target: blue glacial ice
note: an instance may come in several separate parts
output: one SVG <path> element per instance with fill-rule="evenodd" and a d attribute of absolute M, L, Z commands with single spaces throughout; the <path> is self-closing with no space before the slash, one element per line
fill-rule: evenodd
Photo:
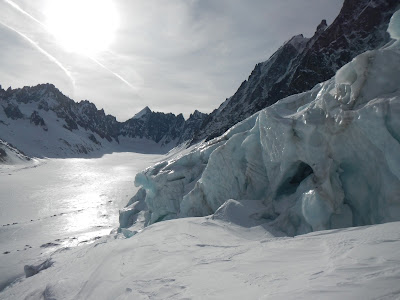
<path fill-rule="evenodd" d="M 400 44 L 395 40 L 390 46 L 361 54 L 339 70 L 334 78 L 318 85 L 308 92 L 288 97 L 261 111 L 233 127 L 222 136 L 199 146 L 186 155 L 160 163 L 136 175 L 135 184 L 141 188 L 137 196 L 123 211 L 123 221 L 120 230 L 127 232 L 126 237 L 138 225 L 136 221 L 140 214 L 146 214 L 139 228 L 159 221 L 182 217 L 206 216 L 217 212 L 216 216 L 233 216 L 238 224 L 259 224 L 263 221 L 270 226 L 289 235 L 302 234 L 317 230 L 374 224 L 400 220 Z M 392 18 L 389 29 L 392 39 L 400 39 L 400 14 L 398 11 Z M 255 221 L 237 220 L 242 208 L 244 217 Z M 256 207 L 259 213 L 249 213 Z"/>

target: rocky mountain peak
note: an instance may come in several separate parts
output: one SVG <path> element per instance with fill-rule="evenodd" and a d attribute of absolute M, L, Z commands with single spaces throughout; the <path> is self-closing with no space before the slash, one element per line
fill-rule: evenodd
<path fill-rule="evenodd" d="M 294 47 L 298 52 L 302 52 L 306 45 L 309 40 L 309 38 L 305 38 L 302 33 L 291 38 L 286 44 L 286 45 L 288 44 Z M 256 70 L 257 66 L 257 64 L 255 68 Z M 261 66 L 261 64 L 258 65 Z"/>
<path fill-rule="evenodd" d="M 316 32 L 320 32 L 325 30 L 328 27 L 327 22 L 324 18 L 319 25 L 318 24 Z"/>
<path fill-rule="evenodd" d="M 279 100 L 291 95 L 307 91 L 314 87 L 315 85 L 332 77 L 338 69 L 363 52 L 381 47 L 391 40 L 386 30 L 391 17 L 399 7 L 399 0 L 345 0 L 339 15 L 329 27 L 326 20 L 322 20 L 312 38 L 307 39 L 300 35 L 295 36 L 281 47 L 266 61 L 256 65 L 248 80 L 242 83 L 235 94 L 219 108 L 213 111 L 205 120 L 196 134 L 192 142 L 193 144 L 202 140 L 209 140 L 222 134 L 232 126 L 250 116 L 256 112 L 275 103 Z"/>
<path fill-rule="evenodd" d="M 26 87 L 15 89 L 9 89 L 0 93 L 0 138 L 12 143 L 22 150 L 33 156 L 46 156 L 50 157 L 69 156 L 81 156 L 104 147 L 111 150 L 121 146 L 126 152 L 142 139 L 157 143 L 161 147 L 165 146 L 166 151 L 177 145 L 191 139 L 203 121 L 206 115 L 196 111 L 193 115 L 197 116 L 185 120 L 182 114 L 176 115 L 169 113 L 154 112 L 147 106 L 129 120 L 125 122 L 118 122 L 114 116 L 106 115 L 103 109 L 98 109 L 94 104 L 87 100 L 76 102 L 64 95 L 53 84 L 41 84 L 33 87 Z M 42 144 L 51 145 L 48 147 L 41 148 Z M 32 132 L 26 136 L 22 131 Z M 42 139 L 47 142 L 43 143 L 36 143 Z M 32 149 L 31 144 L 36 144 L 36 148 Z"/>
<path fill-rule="evenodd" d="M 195 110 L 191 115 L 190 113 L 189 119 L 192 118 L 200 118 L 204 117 L 205 114 L 200 112 L 197 110 Z"/>
<path fill-rule="evenodd" d="M 146 107 L 142 109 L 142 110 L 135 114 L 133 118 L 135 119 L 142 118 L 144 116 L 152 113 L 152 111 L 147 105 Z"/>

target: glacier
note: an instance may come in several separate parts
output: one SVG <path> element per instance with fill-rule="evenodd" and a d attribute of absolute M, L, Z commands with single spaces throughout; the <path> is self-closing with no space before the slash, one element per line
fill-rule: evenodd
<path fill-rule="evenodd" d="M 309 92 L 289 97 L 245 120 L 220 137 L 182 151 L 171 152 L 156 164 L 136 176 L 137 193 L 120 213 L 120 230 L 128 239 L 117 233 L 96 238 L 79 247 L 63 247 L 52 253 L 41 247 L 28 248 L 40 254 L 40 261 L 29 261 L 24 269 L 26 278 L 12 276 L 0 286 L 0 299 L 257 299 L 395 299 L 399 298 L 400 258 L 400 222 L 341 229 L 336 228 L 399 220 L 399 102 L 400 98 L 399 83 L 399 14 L 395 14 L 389 32 L 394 40 L 381 49 L 364 53 L 340 70 L 334 78 L 318 85 Z M 72 176 L 64 176 L 70 189 L 78 190 L 72 179 L 84 182 L 82 174 L 92 179 L 97 193 L 110 188 L 111 179 L 102 177 L 129 174 L 126 161 L 134 168 L 141 168 L 146 161 L 145 156 L 120 157 L 120 164 L 115 166 L 116 156 L 103 161 L 99 178 L 88 165 L 99 166 L 99 161 L 81 162 L 81 169 L 71 164 Z M 35 242 L 48 236 L 40 224 L 40 235 L 27 232 L 29 226 L 24 222 L 3 226 L 3 233 L 10 232 L 6 245 L 15 244 L 15 236 L 24 236 Z M 64 160 L 48 160 L 47 164 L 8 174 L 3 171 L 3 185 L 16 183 L 14 176 L 25 177 L 28 169 L 36 174 L 50 174 L 51 168 L 66 172 L 59 166 Z M 3 251 L 2 262 L 8 262 L 7 276 L 16 265 L 9 263 L 12 253 Z M 122 199 L 121 189 L 116 188 L 113 198 Z M 16 197 L 26 205 L 33 204 L 22 197 Z M 16 250 L 14 254 L 26 258 L 26 253 Z M 42 180 L 41 176 L 30 176 L 27 180 Z M 58 218 L 52 224 L 65 226 Z M 159 158 L 147 157 L 149 163 Z M 306 233 L 328 228 L 332 230 Z"/>
<path fill-rule="evenodd" d="M 188 152 L 161 162 L 136 175 L 135 183 L 140 189 L 138 193 L 121 212 L 119 230 L 129 237 L 152 223 L 175 218 L 208 216 L 223 208 L 226 212 L 242 209 L 247 212 L 255 207 L 259 213 L 248 214 L 248 218 L 257 224 L 261 223 L 286 235 L 292 236 L 320 230 L 375 224 L 400 220 L 400 46 L 398 40 L 400 36 L 400 16 L 398 12 L 392 17 L 388 31 L 393 40 L 381 49 L 365 52 L 340 69 L 332 79 L 317 85 L 310 91 L 288 97 L 242 121 L 219 137 L 195 147 Z"/>

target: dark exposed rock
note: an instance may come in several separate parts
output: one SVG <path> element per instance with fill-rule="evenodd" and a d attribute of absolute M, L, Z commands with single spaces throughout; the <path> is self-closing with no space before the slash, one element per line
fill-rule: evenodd
<path fill-rule="evenodd" d="M 75 130 L 78 129 L 78 125 L 77 124 L 73 119 L 68 116 L 65 116 L 65 120 L 64 118 L 66 124 L 62 126 L 65 128 L 71 131 L 75 129 Z"/>
<path fill-rule="evenodd" d="M 30 117 L 30 122 L 35 125 L 38 126 L 46 127 L 44 126 L 46 126 L 45 122 L 42 117 L 41 117 L 37 111 L 33 111 L 33 112 Z"/>
<path fill-rule="evenodd" d="M 49 111 L 49 106 L 47 102 L 45 101 L 41 101 L 38 105 L 38 109 L 41 110 Z"/>
<path fill-rule="evenodd" d="M 11 103 L 7 103 L 9 104 L 5 107 L 3 106 L 4 111 L 7 117 L 12 119 L 15 120 L 24 118 L 24 116 L 20 110 L 18 106 Z"/>
<path fill-rule="evenodd" d="M 60 138 L 59 139 L 59 140 L 69 147 L 71 147 L 70 143 L 64 139 Z"/>
<path fill-rule="evenodd" d="M 88 137 L 91 141 L 98 145 L 102 145 L 101 144 L 96 138 L 93 134 L 90 134 Z"/>
<path fill-rule="evenodd" d="M 194 113 L 190 114 L 189 118 L 186 121 L 184 125 L 182 133 L 179 140 L 179 144 L 192 139 L 194 135 L 200 128 L 200 127 L 204 121 L 208 116 L 207 114 L 202 113 L 195 109 Z"/>
<path fill-rule="evenodd" d="M 185 121 L 181 114 L 177 116 L 171 113 L 167 114 L 156 112 L 150 111 L 143 115 L 139 118 L 135 117 L 126 121 L 121 124 L 121 128 L 120 132 L 122 136 L 127 136 L 133 138 L 144 138 L 152 140 L 158 143 L 164 138 L 170 141 L 174 140 L 179 137 Z"/>
<path fill-rule="evenodd" d="M 195 131 L 199 128 L 205 114 L 195 111 L 188 120 L 185 120 L 182 114 L 177 115 L 177 116 L 171 113 L 167 114 L 157 112 L 153 112 L 147 107 L 146 107 L 132 118 L 121 124 L 120 132 L 122 136 L 126 136 L 134 138 L 144 138 L 152 140 L 158 143 L 160 142 L 164 145 L 171 143 L 182 143 L 192 138 Z"/>
<path fill-rule="evenodd" d="M 0 162 L 5 162 L 6 160 L 7 154 L 5 150 L 1 148 L 0 149 Z"/>

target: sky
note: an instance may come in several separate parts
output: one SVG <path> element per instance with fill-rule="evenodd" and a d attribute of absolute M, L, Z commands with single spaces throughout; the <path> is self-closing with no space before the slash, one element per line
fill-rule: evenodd
<path fill-rule="evenodd" d="M 2 88 L 32 86 L 41 83 L 52 83 L 65 94 L 76 101 L 88 100 L 107 113 L 116 116 L 119 121 L 127 120 L 147 105 L 154 111 L 181 113 L 187 118 L 195 109 L 207 113 L 218 107 L 225 99 L 233 95 L 242 81 L 248 78 L 255 64 L 267 60 L 282 44 L 293 36 L 301 33 L 310 38 L 323 18 L 331 25 L 342 5 L 344 0 L 142 0 L 0 0 L 0 84 Z"/>

